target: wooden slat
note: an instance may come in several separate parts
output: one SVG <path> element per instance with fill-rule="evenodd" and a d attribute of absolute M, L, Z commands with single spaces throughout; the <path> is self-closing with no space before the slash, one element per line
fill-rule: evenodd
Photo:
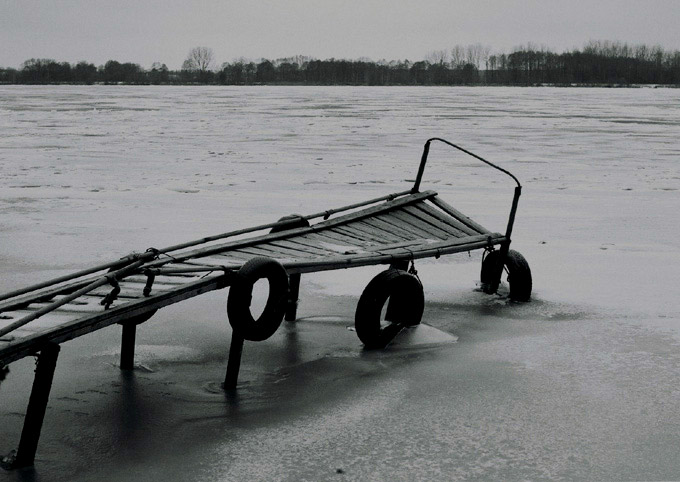
<path fill-rule="evenodd" d="M 366 222 L 365 218 L 363 221 L 359 221 L 355 223 L 352 223 L 352 226 L 356 226 L 357 228 L 370 233 L 374 233 L 380 236 L 384 240 L 395 243 L 399 241 L 405 241 L 404 238 L 393 233 L 389 230 Z"/>
<path fill-rule="evenodd" d="M 350 236 L 335 232 L 331 230 L 327 230 L 322 232 L 316 233 L 311 233 L 306 235 L 313 239 L 317 238 L 320 239 L 324 239 L 328 242 L 333 243 L 339 243 L 345 245 L 355 246 L 358 248 L 372 244 L 365 239 L 360 239 Z"/>
<path fill-rule="evenodd" d="M 138 316 L 174 303 L 211 291 L 224 288 L 230 284 L 235 274 L 221 274 L 206 277 L 178 288 L 170 292 L 154 295 L 148 298 L 124 304 L 98 314 L 76 319 L 42 333 L 16 339 L 7 344 L 0 349 L 0 363 L 7 364 L 36 352 L 47 343 L 60 343 L 97 330 L 132 317 Z"/>
<path fill-rule="evenodd" d="M 481 234 L 486 234 L 489 232 L 480 232 L 475 230 L 453 217 L 444 213 L 425 203 L 420 203 L 418 206 L 418 210 L 426 213 L 433 217 L 434 217 L 458 230 L 462 232 L 464 237 L 465 236 Z"/>
<path fill-rule="evenodd" d="M 135 287 L 133 288 L 121 286 L 121 290 L 117 297 L 123 299 L 123 298 L 136 299 L 143 297 L 143 287 Z M 102 299 L 111 292 L 113 288 L 109 287 L 101 288 L 85 295 L 86 296 L 92 297 L 96 298 L 100 300 Z M 155 287 L 154 286 L 156 292 L 163 291 Z"/>
<path fill-rule="evenodd" d="M 406 223 L 419 229 L 431 236 L 433 236 L 439 239 L 447 239 L 452 236 L 448 233 L 430 225 L 411 215 L 402 211 L 395 211 L 389 215 L 400 221 Z"/>
<path fill-rule="evenodd" d="M 458 237 L 464 237 L 472 234 L 460 230 L 423 210 L 421 205 L 417 207 L 405 207 L 404 211 L 424 221 L 429 224 L 434 226 L 446 232 L 451 236 Z M 479 234 L 478 232 L 473 234 Z"/>
<path fill-rule="evenodd" d="M 439 239 L 438 237 L 432 236 L 424 232 L 420 229 L 416 227 L 406 223 L 402 222 L 396 218 L 392 217 L 388 214 L 387 214 L 376 217 L 377 220 L 393 225 L 396 228 L 408 233 L 413 237 L 417 239 Z"/>
<path fill-rule="evenodd" d="M 28 323 L 20 328 L 26 330 L 34 332 L 46 328 L 54 327 L 70 321 L 79 316 L 72 313 L 59 312 L 55 309 Z M 24 309 L 11 312 L 12 320 L 0 320 L 4 322 L 13 322 L 21 319 L 27 316 L 34 315 L 37 310 L 32 310 Z M 13 330 L 10 334 L 11 335 L 15 334 Z"/>
<path fill-rule="evenodd" d="M 454 217 L 475 231 L 484 234 L 490 233 L 491 232 L 471 219 L 442 200 L 437 197 L 434 197 L 430 199 L 432 203 L 441 209 L 448 214 Z"/>
<path fill-rule="evenodd" d="M 369 234 L 355 228 L 350 225 L 345 225 L 334 228 L 333 230 L 341 233 L 347 235 L 355 237 L 361 240 L 365 239 L 373 243 L 384 244 L 384 240 L 377 235 Z"/>
<path fill-rule="evenodd" d="M 311 235 L 301 235 L 291 239 L 296 243 L 316 250 L 320 250 L 328 255 L 329 250 L 322 242 L 313 239 L 309 237 Z"/>
<path fill-rule="evenodd" d="M 384 212 L 388 212 L 398 207 L 411 204 L 434 197 L 437 193 L 433 191 L 426 191 L 421 193 L 417 193 L 356 212 L 318 223 L 312 226 L 288 230 L 231 242 L 209 247 L 192 250 L 174 255 L 175 261 L 181 261 L 195 257 L 206 256 L 235 249 L 256 245 L 275 240 L 291 238 L 297 235 L 320 231 L 343 225 L 355 220 L 361 219 Z M 169 261 L 162 258 L 148 264 L 147 267 L 161 266 Z"/>
<path fill-rule="evenodd" d="M 231 256 L 231 252 L 223 254 L 204 257 L 194 259 L 199 264 L 204 264 L 217 267 L 227 265 L 231 265 L 237 263 L 243 263 L 243 259 L 233 256 Z M 175 267 L 176 265 L 171 264 L 165 266 L 171 267 Z"/>
<path fill-rule="evenodd" d="M 55 311 L 74 313 L 84 313 L 98 311 L 104 309 L 94 297 L 82 296 L 56 309 Z M 27 311 L 35 311 L 48 306 L 52 303 L 48 301 L 49 302 L 40 302 L 32 303 L 24 309 Z M 60 297 L 58 296 L 53 299 L 57 301 Z"/>
<path fill-rule="evenodd" d="M 145 285 L 147 281 L 147 275 L 138 274 L 124 278 L 123 283 L 133 283 L 141 285 Z M 186 281 L 180 279 L 174 278 L 168 278 L 166 277 L 162 278 L 158 277 L 154 280 L 154 284 L 161 283 L 169 285 L 180 285 L 186 283 Z"/>
<path fill-rule="evenodd" d="M 342 241 L 344 240 L 349 243 L 354 243 L 355 245 L 366 246 L 371 245 L 376 243 L 374 241 L 365 237 L 358 237 L 356 233 L 354 234 L 350 234 L 339 232 L 339 228 L 333 228 L 335 229 L 325 231 L 319 234 Z"/>
<path fill-rule="evenodd" d="M 314 233 L 316 234 L 304 235 L 304 237 L 318 243 L 331 252 L 333 256 L 344 253 L 348 251 L 359 252 L 363 251 L 365 248 L 357 245 L 357 243 L 352 243 L 341 241 L 321 235 Z"/>
<path fill-rule="evenodd" d="M 374 228 L 368 225 L 362 225 L 359 223 L 355 222 L 350 224 L 342 227 L 345 229 L 349 229 L 351 228 L 353 232 L 355 232 L 376 242 L 382 244 L 398 241 L 399 239 L 385 231 Z"/>
<path fill-rule="evenodd" d="M 367 253 L 381 253 L 400 248 L 405 248 L 413 250 L 421 249 L 425 246 L 429 245 L 431 243 L 423 243 L 423 240 L 413 240 L 409 241 L 406 241 L 384 245 L 376 246 L 365 249 Z"/>
<path fill-rule="evenodd" d="M 267 250 L 277 254 L 271 257 L 284 259 L 289 258 L 301 258 L 305 259 L 314 258 L 318 258 L 319 256 L 315 254 L 307 252 L 281 246 L 275 246 L 270 243 L 265 244 L 256 247 L 262 250 Z M 244 248 L 244 250 L 251 251 L 255 252 L 256 250 L 254 246 L 250 248 Z M 265 254 L 260 256 L 266 256 Z"/>
<path fill-rule="evenodd" d="M 452 238 L 448 240 L 421 246 L 421 249 L 401 248 L 390 250 L 386 253 L 368 253 L 364 255 L 340 256 L 323 260 L 323 265 L 318 261 L 299 261 L 284 265 L 289 273 L 303 273 L 314 272 L 380 264 L 388 264 L 398 260 L 418 259 L 480 249 L 489 245 L 489 238 L 491 238 L 491 244 L 499 245 L 507 238 L 497 233 L 490 235 L 481 235 L 462 238 Z"/>
<path fill-rule="evenodd" d="M 370 225 L 378 227 L 391 233 L 396 237 L 400 238 L 401 240 L 406 241 L 412 240 L 418 238 L 418 237 L 409 232 L 394 225 L 388 223 L 380 219 L 376 218 L 367 218 L 364 222 Z"/>
<path fill-rule="evenodd" d="M 310 246 L 301 242 L 297 237 L 289 240 L 283 240 L 275 241 L 266 244 L 285 248 L 300 252 L 307 255 L 324 256 L 329 254 L 327 250 L 322 249 L 319 247 Z"/>

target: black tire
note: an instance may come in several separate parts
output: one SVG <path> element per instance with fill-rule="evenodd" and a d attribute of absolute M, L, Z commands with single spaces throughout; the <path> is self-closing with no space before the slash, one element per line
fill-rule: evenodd
<path fill-rule="evenodd" d="M 380 273 L 370 281 L 362 293 L 357 306 L 355 317 L 355 328 L 359 338 L 367 348 L 384 348 L 405 325 L 414 325 L 420 323 L 424 309 L 424 296 L 422 284 L 417 277 L 405 271 L 397 269 L 389 269 Z M 391 324 L 381 328 L 381 315 L 383 307 L 389 297 L 388 313 L 386 317 Z"/>
<path fill-rule="evenodd" d="M 505 266 L 508 272 L 508 283 L 510 288 L 509 297 L 512 301 L 525 302 L 530 300 L 532 289 L 532 277 L 529 265 L 525 258 L 518 252 L 513 250 L 509 250 L 505 262 Z M 495 280 L 501 253 L 499 249 L 488 253 L 483 260 L 480 278 L 483 291 L 489 294 L 495 293 L 498 288 L 499 278 Z"/>
<path fill-rule="evenodd" d="M 298 228 L 304 227 L 308 227 L 309 223 L 307 219 L 298 214 L 293 214 L 282 217 L 276 223 L 283 223 L 273 227 L 270 231 L 270 233 L 275 233 Z"/>
<path fill-rule="evenodd" d="M 296 316 L 298 303 L 299 289 L 301 278 L 300 273 L 290 275 L 289 280 L 289 296 L 287 299 L 287 306 L 285 316 L 285 321 L 296 321 Z M 270 234 L 303 227 L 309 227 L 310 225 L 307 219 L 298 214 L 291 214 L 281 218 L 276 222 L 281 223 L 270 230 Z"/>
<path fill-rule="evenodd" d="M 267 257 L 256 257 L 247 261 L 238 272 L 239 278 L 235 284 L 231 286 L 228 298 L 227 309 L 229 321 L 234 331 L 246 340 L 255 341 L 261 341 L 265 340 L 274 334 L 282 322 L 285 311 L 289 288 L 287 271 L 278 261 Z M 269 293 L 264 311 L 256 321 L 250 311 L 253 286 L 258 279 L 266 278 L 269 282 Z"/>

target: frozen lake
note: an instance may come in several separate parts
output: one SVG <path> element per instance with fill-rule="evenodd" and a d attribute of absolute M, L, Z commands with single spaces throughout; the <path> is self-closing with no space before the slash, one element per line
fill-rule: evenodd
<path fill-rule="evenodd" d="M 425 322 L 458 337 L 458 342 L 434 351 L 398 351 L 365 357 L 345 326 L 352 323 L 356 299 L 379 267 L 303 276 L 300 315 L 309 321 L 282 328 L 270 341 L 245 346 L 243 387 L 238 400 L 228 400 L 215 388 L 223 375 L 230 334 L 222 292 L 162 311 L 139 330 L 138 360 L 147 368 L 125 378 L 115 367 L 120 331 L 114 327 L 63 345 L 35 471 L 0 474 L 0 480 L 81 480 L 98 479 L 232 480 L 242 478 L 305 480 L 430 479 L 680 479 L 680 309 L 679 286 L 680 89 L 262 87 L 0 86 L 0 292 L 130 253 L 270 221 L 293 212 L 305 214 L 407 189 L 415 176 L 423 144 L 430 137 L 446 138 L 512 171 L 524 184 L 512 245 L 527 257 L 534 275 L 534 301 L 516 307 L 474 291 L 479 268 L 479 252 L 419 263 L 426 299 Z M 512 197 L 512 180 L 440 144 L 432 147 L 423 185 L 490 229 L 503 232 Z M 32 359 L 17 362 L 0 389 L 0 454 L 16 445 L 32 376 Z"/>

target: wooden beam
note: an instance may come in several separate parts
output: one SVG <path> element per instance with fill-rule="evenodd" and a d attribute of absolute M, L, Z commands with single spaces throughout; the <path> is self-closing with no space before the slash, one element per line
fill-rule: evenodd
<path fill-rule="evenodd" d="M 41 350 L 38 357 L 34 380 L 25 417 L 24 424 L 18 448 L 14 460 L 9 462 L 10 468 L 19 468 L 33 465 L 53 380 L 54 373 L 60 348 L 59 344 L 47 343 Z"/>
<path fill-rule="evenodd" d="M 136 332 L 136 323 L 132 322 L 122 323 L 122 334 L 120 360 L 120 369 L 125 370 L 133 370 L 134 366 L 134 355 Z"/>
<path fill-rule="evenodd" d="M 381 213 L 390 211 L 402 206 L 413 204 L 426 199 L 434 198 L 438 193 L 432 191 L 413 194 L 356 212 L 318 223 L 309 227 L 297 228 L 231 242 L 181 253 L 177 253 L 172 259 L 155 260 L 144 267 L 149 268 L 179 261 L 205 256 L 260 244 L 310 233 L 321 232 L 330 228 L 347 224 L 352 221 L 361 219 Z"/>
<path fill-rule="evenodd" d="M 224 382 L 224 390 L 233 390 L 236 388 L 239 374 L 243 348 L 245 339 L 233 331 L 232 336 L 229 354 L 227 369 Z"/>
<path fill-rule="evenodd" d="M 215 290 L 224 288 L 230 285 L 235 273 L 229 273 L 209 276 L 171 291 L 154 295 L 149 297 L 123 304 L 97 314 L 79 318 L 52 329 L 12 341 L 0 349 L 0 364 L 8 364 L 14 361 L 33 354 L 36 346 L 40 346 L 50 342 L 55 343 L 61 343 L 133 317 L 146 314 L 151 311 Z M 216 271 L 220 268 L 216 267 Z"/>
<path fill-rule="evenodd" d="M 471 219 L 442 200 L 437 197 L 433 197 L 431 200 L 432 203 L 441 209 L 448 214 L 454 217 L 475 231 L 484 234 L 489 233 L 489 230 L 488 230 Z"/>

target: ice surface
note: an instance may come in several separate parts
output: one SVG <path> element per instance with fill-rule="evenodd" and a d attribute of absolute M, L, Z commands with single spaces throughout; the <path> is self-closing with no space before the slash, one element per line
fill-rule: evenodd
<path fill-rule="evenodd" d="M 214 387 L 222 378 L 230 333 L 220 293 L 163 310 L 139 330 L 138 361 L 152 369 L 120 380 L 114 370 L 120 333 L 112 328 L 64 345 L 37 463 L 48 480 L 107 479 L 228 480 L 256 473 L 267 479 L 316 480 L 336 477 L 339 468 L 351 479 L 396 478 L 406 473 L 424 479 L 484 478 L 678 479 L 680 297 L 679 286 L 680 93 L 679 89 L 270 87 L 0 86 L 0 292 L 128 254 L 278 219 L 286 214 L 315 212 L 410 188 L 426 138 L 444 137 L 512 171 L 524 184 L 512 244 L 529 260 L 534 278 L 534 301 L 517 307 L 475 291 L 480 259 L 479 252 L 416 262 L 428 302 L 424 321 L 459 338 L 458 343 L 436 351 L 362 356 L 351 326 L 355 301 L 378 267 L 303 275 L 301 316 L 332 316 L 334 320 L 285 328 L 267 343 L 246 345 L 240 399 L 227 401 Z M 422 188 L 438 190 L 442 198 L 492 231 L 504 231 L 514 186 L 508 178 L 444 146 L 433 144 Z M 32 374 L 32 360 L 17 363 L 0 389 L 3 446 L 8 452 L 17 438 Z"/>

